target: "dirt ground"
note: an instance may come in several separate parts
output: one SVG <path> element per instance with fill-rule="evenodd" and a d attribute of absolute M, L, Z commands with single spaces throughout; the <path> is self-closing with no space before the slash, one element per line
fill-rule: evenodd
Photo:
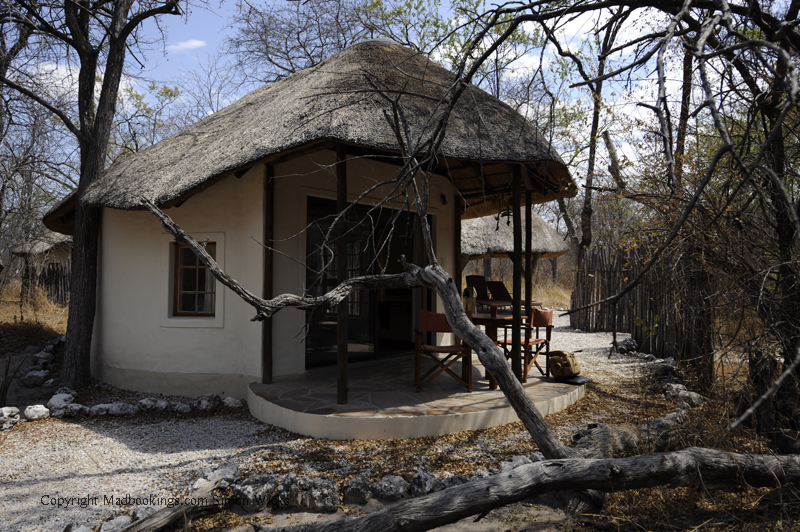
<path fill-rule="evenodd" d="M 492 510 L 483 516 L 473 516 L 433 529 L 440 532 L 561 532 L 570 528 L 574 521 L 562 509 L 562 501 L 551 495 L 544 495 Z M 341 509 L 334 514 L 322 514 L 315 512 L 300 512 L 288 510 L 278 510 L 261 514 L 240 516 L 233 512 L 225 512 L 209 517 L 194 520 L 189 529 L 195 531 L 216 531 L 221 530 L 241 532 L 248 532 L 252 530 L 247 523 L 254 523 L 269 529 L 280 529 L 288 526 L 339 520 L 350 516 L 366 514 L 382 510 L 387 506 L 372 500 L 364 506 L 347 507 L 347 511 Z"/>
<path fill-rule="evenodd" d="M 21 353 L 11 355 L 11 362 L 10 367 L 12 372 L 16 369 L 19 364 L 23 364 L 16 378 L 12 380 L 9 390 L 7 400 L 5 406 L 13 406 L 19 408 L 21 413 L 27 406 L 36 404 L 46 405 L 49 400 L 57 389 L 57 385 L 50 387 L 36 387 L 30 388 L 23 385 L 21 378 L 27 373 L 27 369 L 32 363 L 31 355 L 40 351 L 42 347 L 34 346 L 30 346 Z M 0 357 L 0 377 L 5 366 L 5 361 L 6 357 Z"/>

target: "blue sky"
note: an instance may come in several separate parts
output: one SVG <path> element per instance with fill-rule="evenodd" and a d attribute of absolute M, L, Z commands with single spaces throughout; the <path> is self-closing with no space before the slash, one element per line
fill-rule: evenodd
<path fill-rule="evenodd" d="M 159 22 L 166 31 L 167 36 L 164 48 L 160 46 L 146 53 L 146 69 L 141 74 L 159 81 L 168 81 L 177 77 L 181 72 L 196 68 L 200 60 L 215 52 L 223 42 L 229 30 L 227 24 L 232 4 L 220 7 L 217 2 L 212 2 L 209 8 L 191 7 L 188 17 L 170 16 L 162 16 Z M 152 20 L 146 22 L 143 28 L 147 37 L 156 37 L 156 26 Z M 136 64 L 129 57 L 126 64 L 130 67 Z"/>

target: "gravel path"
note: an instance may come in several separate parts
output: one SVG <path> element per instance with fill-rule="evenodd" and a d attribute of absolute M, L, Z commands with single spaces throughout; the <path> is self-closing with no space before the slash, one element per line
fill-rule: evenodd
<path fill-rule="evenodd" d="M 186 494 L 205 470 L 214 469 L 224 462 L 235 461 L 244 473 L 268 466 L 282 470 L 315 474 L 321 471 L 341 478 L 353 474 L 355 466 L 347 463 L 348 456 L 387 452 L 403 446 L 405 442 L 374 442 L 370 445 L 330 444 L 298 436 L 254 420 L 242 408 L 182 419 L 152 418 L 145 414 L 126 419 L 49 420 L 22 424 L 0 434 L 3 465 L 0 471 L 0 531 L 61 531 L 70 523 L 94 527 L 113 516 L 130 513 L 136 506 L 121 506 L 109 501 L 129 495 L 162 506 L 165 499 Z M 579 352 L 582 373 L 598 382 L 620 386 L 636 380 L 643 364 L 637 359 L 618 355 L 608 360 L 611 333 L 586 333 L 569 329 L 567 317 L 556 317 L 553 339 L 553 348 Z M 487 459 L 508 455 L 507 447 L 529 438 L 523 433 L 510 434 L 495 430 L 500 436 L 471 438 Z M 448 437 L 440 437 L 432 444 L 448 449 Z M 560 426 L 558 433 L 570 434 L 577 426 Z M 329 453 L 335 452 L 337 467 L 331 470 Z M 430 439 L 425 439 L 426 451 L 431 449 Z M 595 412 L 594 418 L 602 417 L 603 413 Z"/>

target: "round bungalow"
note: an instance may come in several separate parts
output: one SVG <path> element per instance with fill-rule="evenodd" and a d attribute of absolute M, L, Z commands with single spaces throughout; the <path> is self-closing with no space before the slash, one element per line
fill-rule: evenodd
<path fill-rule="evenodd" d="M 387 41 L 367 41 L 348 48 L 313 67 L 258 90 L 167 139 L 109 167 L 86 192 L 83 202 L 102 207 L 97 311 L 92 348 L 92 373 L 98 379 L 124 388 L 159 393 L 194 395 L 208 392 L 245 398 L 248 384 L 303 373 L 307 368 L 335 361 L 336 316 L 285 310 L 263 323 L 251 322 L 254 310 L 219 285 L 188 249 L 178 246 L 153 215 L 142 208 L 142 197 L 153 201 L 198 241 L 206 240 L 223 270 L 252 290 L 270 298 L 273 294 L 319 292 L 336 281 L 328 272 L 305 269 L 336 206 L 337 189 L 344 187 L 350 202 L 380 181 L 396 176 L 402 161 L 395 120 L 399 111 L 407 122 L 407 138 L 426 139 L 444 111 L 455 75 L 409 49 Z M 561 159 L 530 123 L 505 103 L 470 85 L 454 107 L 437 159 L 429 212 L 439 261 L 454 277 L 460 276 L 460 219 L 489 214 L 508 204 L 515 174 L 536 203 L 577 194 L 577 188 Z M 409 348 L 419 309 L 437 309 L 435 294 L 420 289 L 365 292 L 349 301 L 348 352 L 351 360 L 380 357 Z M 381 260 L 392 267 L 401 253 L 418 261 L 423 258 L 410 216 L 391 209 L 410 208 L 400 201 L 386 205 L 374 222 L 379 229 L 393 212 L 408 228 Z M 348 274 L 368 274 L 376 262 L 358 241 L 365 236 L 354 231 L 348 243 Z M 69 197 L 45 216 L 45 224 L 54 231 L 70 234 L 75 197 Z M 388 186 L 371 190 L 361 202 L 368 207 L 388 195 Z"/>

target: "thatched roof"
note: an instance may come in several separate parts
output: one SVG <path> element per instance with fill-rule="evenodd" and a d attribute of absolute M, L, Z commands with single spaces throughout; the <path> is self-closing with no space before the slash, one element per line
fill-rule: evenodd
<path fill-rule="evenodd" d="M 47 232 L 32 240 L 24 244 L 16 246 L 12 251 L 13 255 L 20 256 L 30 255 L 30 256 L 46 254 L 59 247 L 69 247 L 72 243 L 72 237 L 66 235 L 53 232 Z"/>
<path fill-rule="evenodd" d="M 389 99 L 399 98 L 399 106 L 415 141 L 429 135 L 446 106 L 444 102 L 456 76 L 410 49 L 385 40 L 370 40 L 349 47 L 317 65 L 253 91 L 236 102 L 168 138 L 112 165 L 85 193 L 85 203 L 123 209 L 139 208 L 142 195 L 161 205 L 169 205 L 212 182 L 260 162 L 284 160 L 290 156 L 344 144 L 350 157 L 368 153 L 399 161 L 399 146 L 392 122 L 393 112 Z M 472 205 L 499 204 L 499 197 L 510 195 L 511 165 L 525 164 L 530 174 L 535 203 L 576 195 L 577 188 L 561 158 L 526 119 L 502 102 L 474 86 L 469 86 L 450 115 L 437 171 L 450 176 L 463 195 Z M 45 216 L 47 227 L 65 229 L 70 225 L 68 218 L 73 208 L 68 200 Z M 469 211 L 473 216 L 487 213 L 479 211 Z"/>
<path fill-rule="evenodd" d="M 498 227 L 497 215 L 462 221 L 461 248 L 462 255 L 467 260 L 489 257 L 500 258 L 508 258 L 514 249 L 513 242 L 513 222 L 509 224 L 507 218 L 501 217 Z M 554 257 L 562 255 L 569 251 L 569 246 L 558 233 L 533 210 L 531 214 L 532 238 L 532 253 L 538 254 L 542 257 Z M 525 252 L 525 216 L 522 212 L 522 251 Z"/>

